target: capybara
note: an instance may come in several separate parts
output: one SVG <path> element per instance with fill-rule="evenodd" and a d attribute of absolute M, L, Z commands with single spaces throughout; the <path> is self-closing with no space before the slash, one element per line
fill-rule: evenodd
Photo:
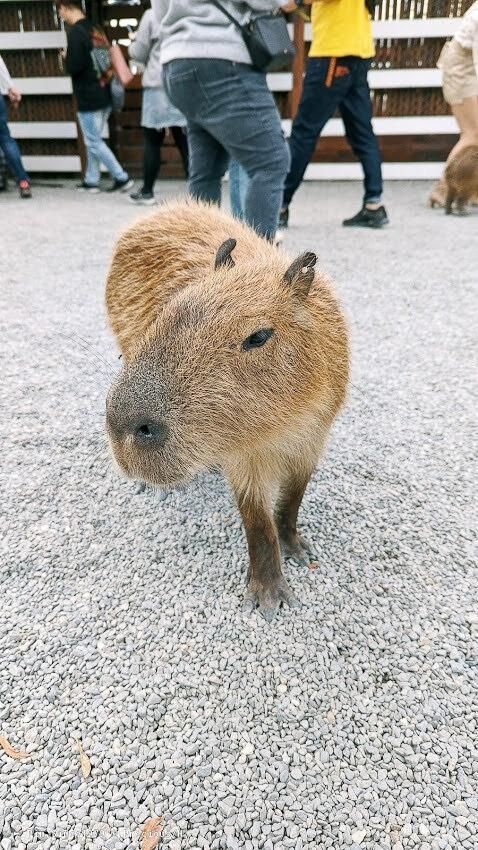
<path fill-rule="evenodd" d="M 445 179 L 447 186 L 447 194 L 445 208 L 446 214 L 451 214 L 454 201 L 457 211 L 461 215 L 465 214 L 465 204 L 478 197 L 478 145 L 469 145 L 456 154 L 446 168 L 445 173 Z"/>
<path fill-rule="evenodd" d="M 326 275 L 315 271 L 316 255 L 308 251 L 293 261 L 247 226 L 211 206 L 190 201 L 175 201 L 130 226 L 120 237 L 116 246 L 106 284 L 106 302 L 109 321 L 123 356 L 121 373 L 108 394 L 106 410 L 107 431 L 115 459 L 125 475 L 164 487 L 185 483 L 201 470 L 220 467 L 232 487 L 245 527 L 250 559 L 245 607 L 257 607 L 269 621 L 283 602 L 293 605 L 297 602 L 282 572 L 281 553 L 309 565 L 312 553 L 297 532 L 297 515 L 307 484 L 322 451 L 329 429 L 345 397 L 348 373 L 348 346 L 346 325 Z"/>

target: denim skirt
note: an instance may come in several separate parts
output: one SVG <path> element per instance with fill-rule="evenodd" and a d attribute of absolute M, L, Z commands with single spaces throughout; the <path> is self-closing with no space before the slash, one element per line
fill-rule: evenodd
<path fill-rule="evenodd" d="M 186 126 L 186 120 L 182 113 L 174 106 L 168 98 L 163 87 L 149 87 L 143 89 L 142 100 L 141 126 L 158 130 L 173 126 L 178 126 L 182 127 Z"/>

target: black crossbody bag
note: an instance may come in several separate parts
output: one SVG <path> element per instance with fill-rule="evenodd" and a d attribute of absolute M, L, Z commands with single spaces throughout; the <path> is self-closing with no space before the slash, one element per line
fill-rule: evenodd
<path fill-rule="evenodd" d="M 210 0 L 239 30 L 250 55 L 254 67 L 261 71 L 265 72 L 290 69 L 294 57 L 296 52 L 288 32 L 286 20 L 280 11 L 251 18 L 248 23 L 243 25 L 226 10 L 218 0 Z"/>

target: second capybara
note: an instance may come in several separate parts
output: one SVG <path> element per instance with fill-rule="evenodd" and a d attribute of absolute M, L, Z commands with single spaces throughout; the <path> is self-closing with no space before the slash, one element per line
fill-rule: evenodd
<path fill-rule="evenodd" d="M 446 214 L 451 214 L 455 203 L 458 214 L 464 215 L 466 204 L 478 197 L 478 145 L 469 145 L 456 154 L 446 168 L 445 173 L 445 179 L 447 190 L 445 209 Z"/>
<path fill-rule="evenodd" d="M 293 605 L 296 601 L 282 570 L 281 553 L 307 565 L 313 553 L 297 532 L 297 516 L 306 486 L 322 451 L 332 423 L 345 397 L 348 375 L 348 342 L 346 325 L 327 276 L 315 270 L 316 256 L 310 251 L 292 260 L 248 227 L 212 206 L 191 201 L 176 201 L 137 221 L 120 236 L 113 255 L 106 286 L 106 305 L 110 324 L 123 356 L 121 373 L 108 394 L 106 414 L 107 433 L 116 462 L 127 476 L 164 487 L 185 483 L 201 470 L 220 467 L 233 490 L 245 528 L 250 558 L 245 605 L 249 610 L 257 606 L 269 621 L 283 602 Z"/>

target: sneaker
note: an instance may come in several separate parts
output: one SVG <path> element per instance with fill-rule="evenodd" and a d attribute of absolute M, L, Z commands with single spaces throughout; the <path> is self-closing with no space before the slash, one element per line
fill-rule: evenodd
<path fill-rule="evenodd" d="M 98 185 L 90 184 L 86 183 L 83 179 L 80 184 L 76 184 L 76 189 L 79 191 L 83 191 L 88 192 L 92 194 L 99 193 L 100 189 Z"/>
<path fill-rule="evenodd" d="M 116 191 L 125 192 L 131 188 L 132 188 L 134 184 L 134 180 L 128 177 L 123 180 L 115 180 L 112 184 L 106 191 L 110 193 Z"/>
<path fill-rule="evenodd" d="M 138 205 L 155 205 L 156 201 L 153 193 L 149 193 L 139 190 L 129 195 L 129 201 Z"/>
<path fill-rule="evenodd" d="M 30 184 L 27 180 L 21 180 L 18 185 L 20 197 L 23 198 L 31 198 L 32 196 Z"/>
<path fill-rule="evenodd" d="M 342 222 L 343 226 L 347 227 L 351 227 L 355 226 L 360 227 L 366 227 L 378 229 L 389 223 L 385 207 L 382 205 L 376 209 L 368 209 L 365 205 L 357 214 L 351 218 L 347 219 Z"/>
<path fill-rule="evenodd" d="M 276 232 L 275 235 L 274 242 L 275 246 L 279 246 L 283 241 L 285 236 L 285 234 L 283 230 L 279 228 Z"/>
<path fill-rule="evenodd" d="M 287 206 L 280 208 L 279 216 L 279 220 L 278 224 L 280 229 L 287 229 L 288 225 L 289 215 L 289 210 Z"/>

